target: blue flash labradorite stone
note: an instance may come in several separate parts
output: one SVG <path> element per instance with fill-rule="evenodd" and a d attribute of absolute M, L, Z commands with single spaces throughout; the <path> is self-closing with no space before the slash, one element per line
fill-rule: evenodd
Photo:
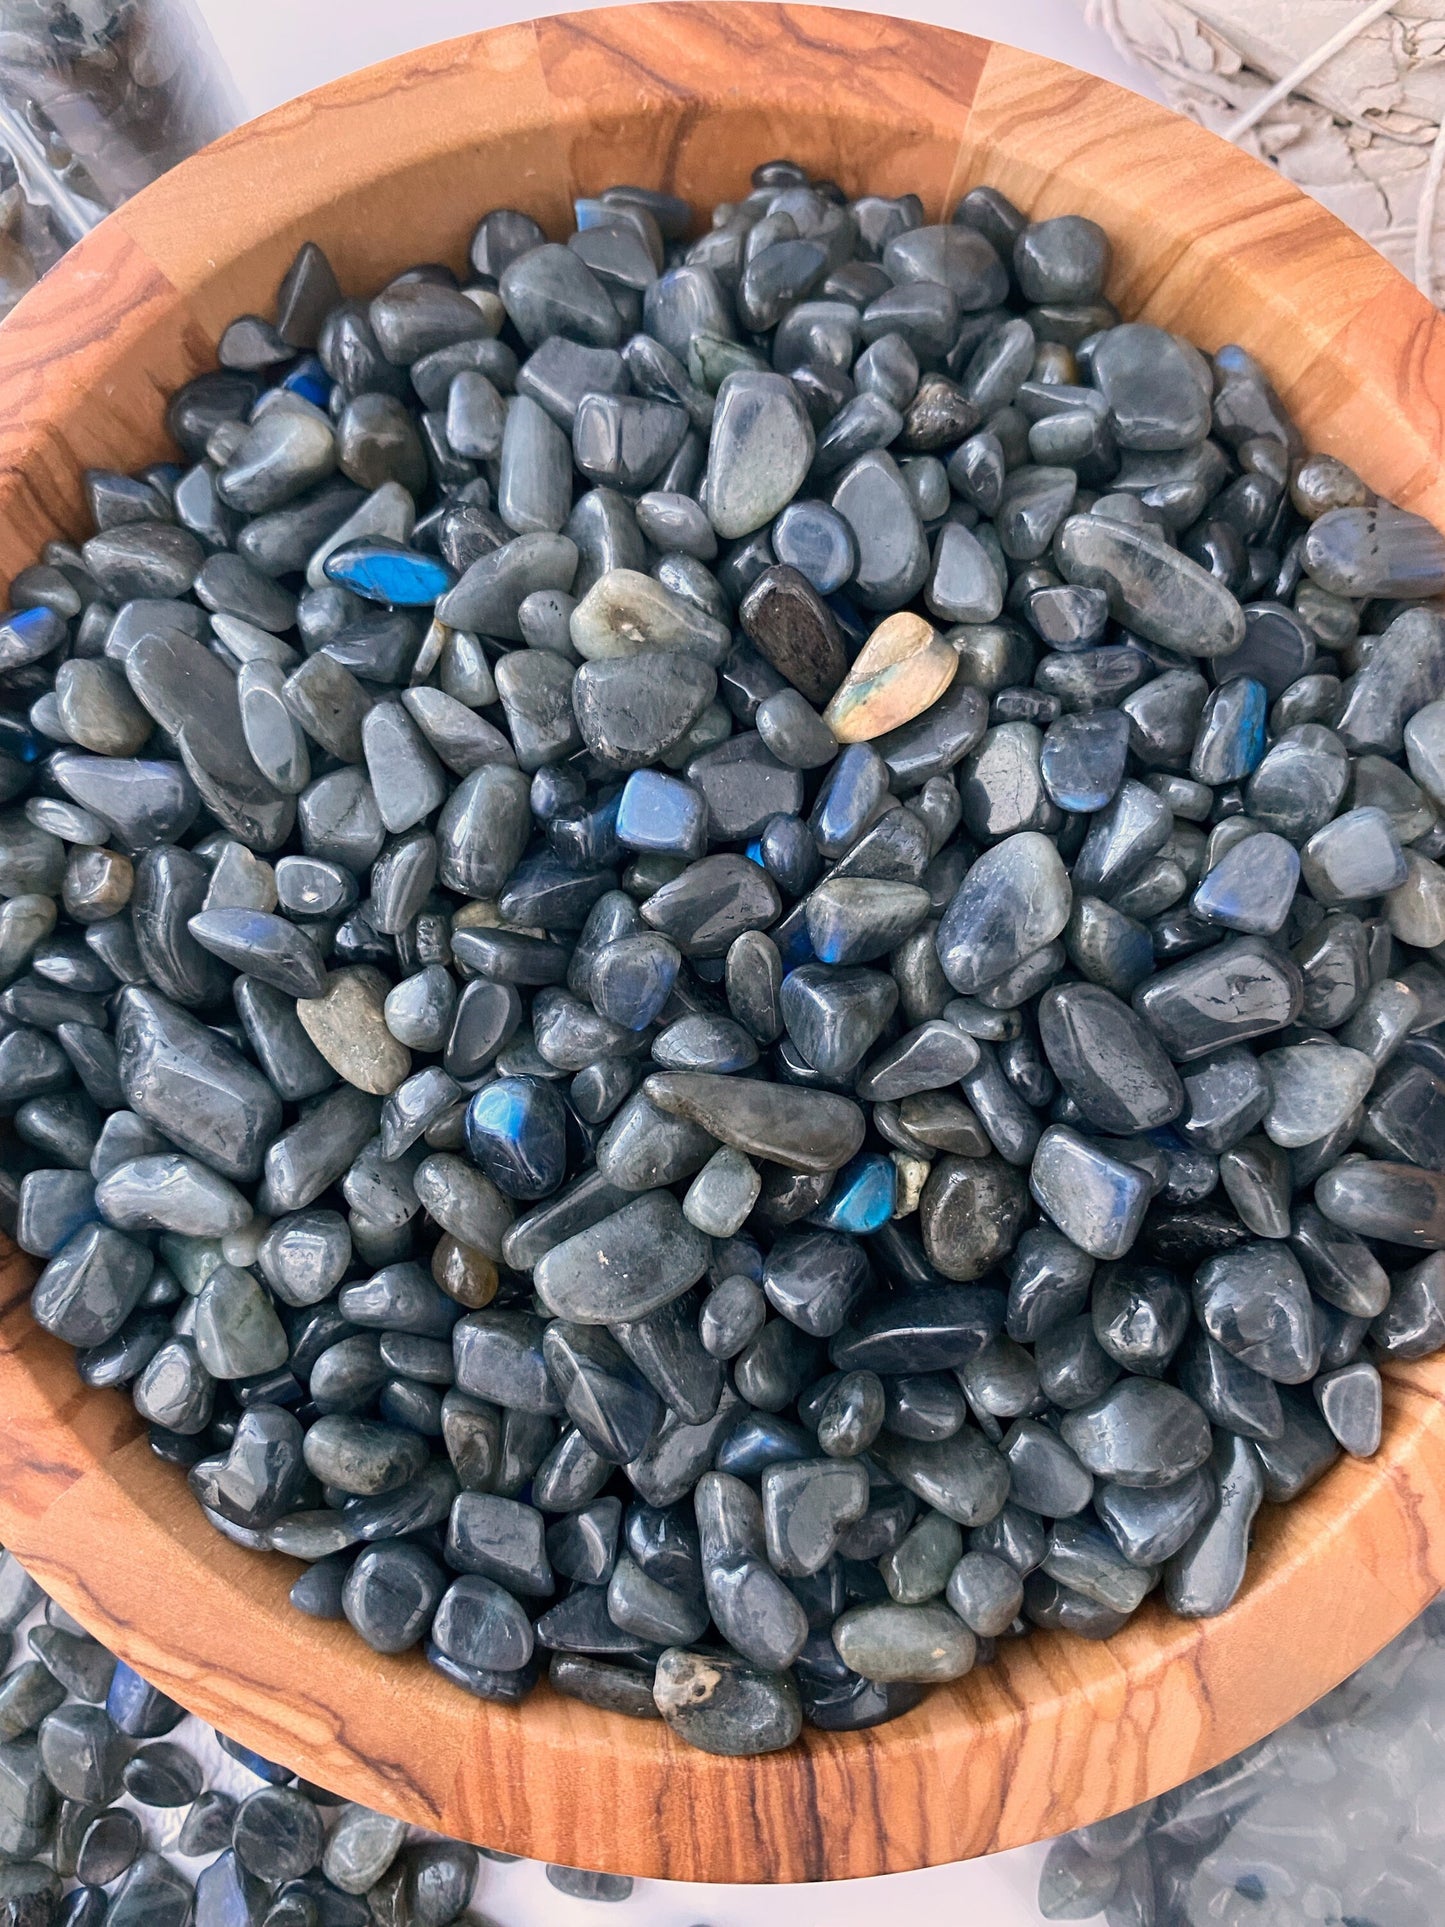
<path fill-rule="evenodd" d="M 820 1209 L 811 1215 L 810 1222 L 830 1230 L 861 1236 L 877 1231 L 891 1219 L 896 1199 L 897 1171 L 892 1159 L 878 1152 L 864 1152 L 854 1159 L 840 1171 L 834 1188 Z"/>
<path fill-rule="evenodd" d="M 1249 775 L 1261 761 L 1265 751 L 1268 698 L 1264 684 L 1250 677 L 1235 677 L 1216 688 L 1205 705 L 1190 764 L 1190 773 L 1196 780 L 1216 786 L 1238 781 Z"/>
<path fill-rule="evenodd" d="M 1119 709 L 1102 709 L 1063 715 L 1045 733 L 1040 758 L 1041 780 L 1052 801 L 1061 809 L 1073 812 L 1092 812 L 1106 807 L 1122 782 L 1129 745 L 1129 718 Z"/>
<path fill-rule="evenodd" d="M 319 408 L 327 409 L 331 390 L 331 383 L 319 359 L 314 356 L 308 356 L 286 375 L 281 384 L 284 389 L 299 395 Z"/>
<path fill-rule="evenodd" d="M 372 536 L 341 545 L 326 558 L 324 568 L 327 579 L 367 600 L 398 606 L 429 607 L 455 585 L 456 575 L 443 561 Z"/>
<path fill-rule="evenodd" d="M 566 1166 L 566 1112 L 561 1098 L 551 1085 L 533 1077 L 502 1077 L 473 1095 L 464 1120 L 469 1154 L 506 1196 L 533 1201 L 547 1195 L 561 1182 Z"/>
<path fill-rule="evenodd" d="M 857 548 L 850 525 L 827 503 L 811 499 L 791 502 L 776 519 L 771 530 L 772 547 L 778 562 L 796 568 L 820 595 L 829 596 L 842 588 L 852 575 L 857 562 Z"/>
<path fill-rule="evenodd" d="M 1282 837 L 1266 831 L 1237 843 L 1203 879 L 1193 895 L 1192 910 L 1206 921 L 1246 934 L 1271 935 L 1282 927 L 1289 913 L 1300 875 L 1300 854 Z"/>

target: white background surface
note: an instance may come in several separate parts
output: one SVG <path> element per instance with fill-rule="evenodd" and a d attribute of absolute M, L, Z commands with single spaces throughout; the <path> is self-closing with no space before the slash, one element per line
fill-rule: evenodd
<path fill-rule="evenodd" d="M 984 1860 L 880 1879 L 807 1887 L 705 1887 L 640 1881 L 631 1900 L 617 1912 L 565 1898 L 546 1884 L 540 1867 L 485 1865 L 476 1904 L 500 1927 L 646 1927 L 825 1927 L 876 1927 L 879 1920 L 905 1918 L 909 1927 L 1039 1927 L 1034 1896 L 1043 1849 L 1030 1848 Z M 346 72 L 436 40 L 569 8 L 526 4 L 524 0 L 241 0 L 192 0 L 210 29 L 246 113 L 251 116 Z M 1074 0 L 915 0 L 899 11 L 919 20 L 994 37 L 1078 65 L 1142 92 L 1155 91 L 1120 56 L 1102 33 L 1087 27 Z"/>
<path fill-rule="evenodd" d="M 207 22 L 248 114 L 255 114 L 358 67 L 437 40 L 527 18 L 584 8 L 587 0 L 572 0 L 570 5 L 527 4 L 525 0 L 191 0 Z M 907 6 L 890 8 L 878 0 L 872 9 L 993 37 L 1085 68 L 1145 93 L 1155 91 L 1118 53 L 1103 33 L 1086 26 L 1077 0 L 911 0 Z"/>

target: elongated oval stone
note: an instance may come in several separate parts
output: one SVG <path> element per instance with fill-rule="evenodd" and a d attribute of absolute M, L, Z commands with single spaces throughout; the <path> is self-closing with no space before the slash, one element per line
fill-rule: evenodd
<path fill-rule="evenodd" d="M 1109 597 L 1110 615 L 1131 630 L 1167 648 L 1202 657 L 1224 656 L 1243 644 L 1246 624 L 1239 605 L 1225 586 L 1143 524 L 1122 523 L 1100 514 L 1070 516 L 1060 531 L 1056 548 L 1066 580 L 1103 589 Z"/>
<path fill-rule="evenodd" d="M 1210 1426 L 1202 1410 L 1180 1390 L 1157 1380 L 1129 1377 L 1088 1405 L 1066 1414 L 1059 1425 L 1064 1441 L 1091 1473 L 1125 1486 L 1150 1489 L 1170 1485 L 1207 1461 L 1211 1446 Z"/>
<path fill-rule="evenodd" d="M 1004 1310 L 997 1291 L 969 1284 L 933 1285 L 900 1293 L 887 1302 L 870 1306 L 856 1324 L 847 1327 L 831 1342 L 830 1355 L 834 1364 L 844 1372 L 867 1371 L 888 1375 L 942 1371 L 960 1367 L 979 1354 L 1000 1329 Z"/>
<path fill-rule="evenodd" d="M 665 1072 L 651 1074 L 643 1084 L 643 1094 L 661 1110 L 687 1119 L 721 1142 L 743 1152 L 802 1172 L 827 1173 L 846 1163 L 861 1148 L 864 1132 L 864 1114 L 852 1100 L 827 1092 L 705 1073 Z"/>
<path fill-rule="evenodd" d="M 587 661 L 648 652 L 676 651 L 695 656 L 715 668 L 726 658 L 731 639 L 727 627 L 650 576 L 628 567 L 614 567 L 600 574 L 570 614 L 569 629 L 573 647 Z"/>
<path fill-rule="evenodd" d="M 1287 1026 L 1299 1016 L 1304 1000 L 1304 980 L 1293 960 L 1269 949 L 1242 941 L 1220 945 L 1155 975 L 1134 992 L 1133 1003 L 1176 1062 L 1185 1063 L 1231 1044 L 1239 1044 Z"/>
<path fill-rule="evenodd" d="M 121 1229 L 168 1230 L 195 1237 L 219 1237 L 248 1224 L 253 1214 L 249 1200 L 232 1184 L 196 1160 L 174 1152 L 132 1159 L 113 1168 L 95 1188 L 95 1203 L 103 1218 Z"/>
<path fill-rule="evenodd" d="M 826 703 L 847 673 L 847 659 L 833 614 L 813 585 L 795 568 L 778 565 L 763 570 L 739 604 L 739 620 L 748 639 L 810 704 Z"/>
<path fill-rule="evenodd" d="M 181 1141 L 225 1177 L 251 1183 L 260 1175 L 262 1160 L 281 1125 L 281 1103 L 271 1085 L 214 1031 L 151 990 L 132 985 L 120 996 L 116 1029 L 119 1074 L 127 1102 L 142 1117 Z"/>
<path fill-rule="evenodd" d="M 1326 1218 L 1357 1235 L 1432 1251 L 1445 1247 L 1445 1175 L 1401 1163 L 1350 1158 L 1324 1174 L 1315 1185 L 1315 1202 Z"/>
<path fill-rule="evenodd" d="M 437 821 L 438 875 L 440 883 L 466 897 L 495 897 L 525 850 L 530 820 L 530 802 L 527 778 L 518 770 L 490 763 L 474 771 L 454 790 L 441 811 Z"/>
<path fill-rule="evenodd" d="M 776 1751 L 791 1745 L 802 1729 L 802 1705 L 790 1674 L 758 1669 L 740 1659 L 669 1648 L 659 1658 L 654 1684 L 654 1700 L 665 1721 L 691 1745 L 708 1752 L 737 1758 Z"/>
<path fill-rule="evenodd" d="M 888 453 L 875 450 L 861 455 L 846 469 L 833 491 L 832 506 L 852 530 L 859 555 L 852 588 L 864 608 L 888 611 L 901 609 L 921 588 L 929 572 L 929 552 L 916 506 L 900 469 Z"/>
<path fill-rule="evenodd" d="M 745 931 L 765 928 L 774 922 L 782 906 L 776 884 L 759 865 L 740 855 L 710 855 L 690 865 L 682 874 L 653 892 L 642 905 L 643 920 L 674 942 L 686 957 L 724 957 L 734 940 Z"/>
<path fill-rule="evenodd" d="M 960 1678 L 972 1668 L 976 1652 L 976 1638 L 958 1615 L 940 1603 L 912 1605 L 882 1604 L 854 1606 L 833 1624 L 832 1639 L 844 1663 L 864 1677 L 884 1682 L 908 1681 L 933 1682 Z"/>
<path fill-rule="evenodd" d="M 1445 538 L 1424 518 L 1383 503 L 1368 507 L 1332 507 L 1310 523 L 1300 558 L 1312 579 L 1334 594 L 1351 597 L 1424 598 L 1438 594 L 1445 585 Z"/>
<path fill-rule="evenodd" d="M 979 1433 L 966 1426 L 943 1441 L 920 1441 L 897 1438 L 885 1432 L 875 1444 L 874 1455 L 894 1479 L 935 1510 L 965 1526 L 978 1527 L 998 1516 L 1009 1491 L 1009 1470 L 1003 1459 Z"/>

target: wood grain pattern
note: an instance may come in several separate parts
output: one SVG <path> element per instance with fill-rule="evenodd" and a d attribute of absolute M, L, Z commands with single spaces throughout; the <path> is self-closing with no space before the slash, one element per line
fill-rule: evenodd
<path fill-rule="evenodd" d="M 561 231 L 571 195 L 626 177 L 708 203 L 742 194 L 754 162 L 786 152 L 853 191 L 919 191 L 933 217 L 974 181 L 992 180 L 1037 215 L 1076 209 L 1104 221 L 1118 244 L 1113 289 L 1121 303 L 1212 345 L 1237 339 L 1270 368 L 1312 444 L 1339 450 L 1379 489 L 1445 523 L 1445 324 L 1376 254 L 1271 172 L 1132 94 L 1001 46 L 864 13 L 695 2 L 597 11 L 450 42 L 352 76 L 241 129 L 139 196 L 76 248 L 0 328 L 0 569 L 19 569 L 49 534 L 79 531 L 85 465 L 133 466 L 162 452 L 161 398 L 212 355 L 217 332 L 233 311 L 264 310 L 297 242 L 317 238 L 358 293 L 419 257 L 463 264 L 472 223 L 489 206 L 511 201 Z M 1154 1604 L 1104 1646 L 1039 1634 L 875 1734 L 809 1735 L 795 1751 L 759 1761 L 720 1761 L 678 1746 L 664 1728 L 609 1718 L 543 1691 L 515 1711 L 468 1700 L 413 1655 L 380 1660 L 342 1628 L 309 1622 L 286 1606 L 293 1562 L 241 1552 L 208 1528 L 176 1471 L 155 1461 L 125 1397 L 81 1390 L 68 1350 L 35 1328 L 25 1303 L 33 1268 L 12 1251 L 0 1267 L 0 1534 L 68 1608 L 156 1683 L 242 1740 L 352 1797 L 511 1852 L 636 1875 L 742 1881 L 843 1878 L 937 1863 L 1033 1840 L 1116 1810 L 1212 1764 L 1291 1716 L 1389 1640 L 1445 1583 L 1445 1360 L 1389 1371 L 1385 1444 L 1375 1461 L 1342 1464 L 1296 1506 L 1262 1515 L 1249 1581 L 1230 1613 L 1211 1623 L 1178 1622 Z"/>

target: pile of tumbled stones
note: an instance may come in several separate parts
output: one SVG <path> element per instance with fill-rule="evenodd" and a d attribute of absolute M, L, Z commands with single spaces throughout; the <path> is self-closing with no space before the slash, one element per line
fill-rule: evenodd
<path fill-rule="evenodd" d="M 348 300 L 314 244 L 300 250 L 268 317 L 239 316 L 166 414 L 183 461 L 87 476 L 95 534 L 20 573 L 1 632 L 0 1067 L 18 1242 L 46 1262 L 32 1305 L 92 1386 L 123 1386 L 219 1533 L 307 1562 L 291 1597 L 388 1654 L 415 1647 L 463 1690 L 511 1703 L 535 1682 L 732 1754 L 894 1718 L 1031 1626 L 1108 1637 L 1157 1589 L 1176 1614 L 1217 1614 L 1242 1584 L 1253 1518 L 1381 1439 L 1380 1358 L 1415 1359 L 1445 1343 L 1445 616 L 1445 539 L 1301 441 L 1259 365 L 1120 318 L 1104 295 L 1110 245 L 1086 218 L 1028 219 L 985 186 L 932 226 L 914 196 L 859 198 L 777 161 L 695 241 L 685 204 L 628 186 L 580 202 L 565 245 L 512 209 L 481 219 L 465 283 L 433 263 Z"/>
<path fill-rule="evenodd" d="M 150 1686 L 44 1595 L 8 1553 L 0 1556 L 0 1927 L 236 1927 L 485 1927 L 466 1905 L 485 1878 L 480 1861 L 510 1861 L 514 1856 L 417 1833 L 386 1815 L 348 1803 L 216 1732 L 219 1750 L 174 1701 Z M 545 1871 L 551 1886 L 574 1898 L 615 1901 L 629 1897 L 630 1879 L 551 1865 Z M 210 1746 L 213 1773 L 204 1772 L 201 1754 Z"/>
<path fill-rule="evenodd" d="M 1438 1927 L 1445 1881 L 1445 1830 L 1438 1791 L 1445 1768 L 1445 1603 L 1438 1602 L 1375 1659 L 1279 1733 L 1164 1797 L 1062 1838 L 1052 1846 L 1039 1883 L 1039 1910 L 1047 1920 L 1080 1920 L 1103 1915 L 1109 1927 L 1329 1927 Z"/>

